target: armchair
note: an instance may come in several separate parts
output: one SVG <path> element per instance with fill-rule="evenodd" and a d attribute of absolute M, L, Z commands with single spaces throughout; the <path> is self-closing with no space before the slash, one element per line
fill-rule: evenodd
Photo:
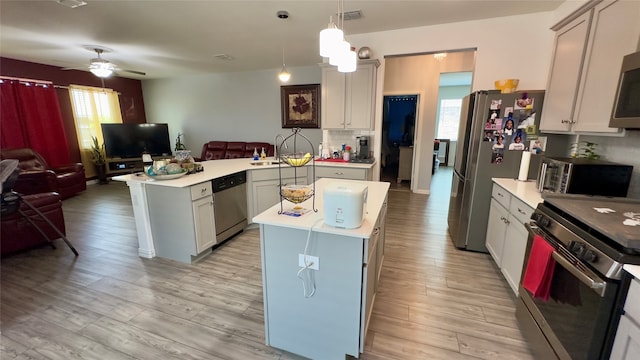
<path fill-rule="evenodd" d="M 76 163 L 54 168 L 50 167 L 41 155 L 32 149 L 28 148 L 16 148 L 12 149 L 0 149 L 0 159 L 15 159 L 19 160 L 20 175 L 14 186 L 14 190 L 23 194 L 33 194 L 51 191 L 59 192 L 61 199 L 69 198 L 79 192 L 86 190 L 86 182 L 84 168 L 81 163 Z"/>
<path fill-rule="evenodd" d="M 24 215 L 22 217 L 18 212 L 8 215 L 3 215 L 0 221 L 0 255 L 5 255 L 48 244 L 53 240 L 61 238 L 60 234 L 42 219 L 37 213 L 22 202 L 20 208 Z M 65 226 L 62 206 L 59 194 L 55 192 L 47 192 L 43 193 L 27 195 L 21 197 L 41 212 L 62 234 L 65 234 Z M 33 226 L 29 220 L 34 222 L 38 227 Z M 39 232 L 40 230 L 44 233 L 45 237 Z"/>

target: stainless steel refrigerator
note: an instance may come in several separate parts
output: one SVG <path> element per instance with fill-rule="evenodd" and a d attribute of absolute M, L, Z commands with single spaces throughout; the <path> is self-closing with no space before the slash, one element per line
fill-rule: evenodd
<path fill-rule="evenodd" d="M 520 148 L 524 145 L 511 145 L 518 134 L 522 135 L 525 148 L 529 149 L 530 141 L 538 137 L 538 129 L 544 97 L 544 90 L 524 91 L 508 94 L 502 94 L 496 90 L 475 92 L 463 98 L 459 133 L 454 168 L 448 218 L 449 233 L 454 244 L 458 248 L 481 252 L 486 252 L 485 241 L 492 189 L 492 178 L 510 178 L 517 179 L 523 151 L 527 150 L 509 150 L 509 147 Z M 529 170 L 529 178 L 534 178 L 542 155 L 532 155 Z M 502 144 L 498 142 L 499 133 L 503 135 Z M 513 129 L 504 129 L 510 121 Z"/>

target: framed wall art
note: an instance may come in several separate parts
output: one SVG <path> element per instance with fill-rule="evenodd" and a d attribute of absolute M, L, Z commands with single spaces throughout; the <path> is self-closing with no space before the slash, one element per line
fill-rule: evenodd
<path fill-rule="evenodd" d="M 306 85 L 301 85 L 281 86 L 282 128 L 320 128 L 320 84 L 310 84 Z"/>

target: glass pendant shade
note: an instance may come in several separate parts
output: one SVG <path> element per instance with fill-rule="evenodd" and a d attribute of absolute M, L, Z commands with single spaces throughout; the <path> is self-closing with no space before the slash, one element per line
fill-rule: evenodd
<path fill-rule="evenodd" d="M 279 80 L 282 82 L 288 82 L 291 76 L 291 75 L 287 70 L 284 64 L 279 74 L 278 75 Z"/>
<path fill-rule="evenodd" d="M 357 64 L 357 55 L 355 51 L 353 50 L 349 50 L 342 60 L 338 66 L 338 71 L 344 73 L 349 72 L 353 72 L 356 70 Z"/>
<path fill-rule="evenodd" d="M 349 51 L 350 51 L 350 43 L 343 40 L 341 40 L 338 45 L 337 50 L 329 59 L 329 64 L 335 66 L 337 66 L 341 64 L 347 56 Z"/>
<path fill-rule="evenodd" d="M 319 42 L 320 46 L 320 55 L 324 57 L 330 57 L 337 51 L 338 45 L 342 40 L 344 35 L 342 30 L 338 29 L 334 23 L 330 20 L 328 27 L 320 32 L 320 38 Z"/>

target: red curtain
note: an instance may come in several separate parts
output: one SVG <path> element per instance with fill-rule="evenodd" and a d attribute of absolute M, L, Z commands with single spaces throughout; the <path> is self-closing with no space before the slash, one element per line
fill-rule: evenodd
<path fill-rule="evenodd" d="M 0 98 L 1 148 L 19 148 L 24 147 L 33 149 L 42 155 L 45 160 L 53 167 L 70 163 L 70 159 L 67 140 L 57 97 L 55 90 L 51 84 L 29 83 L 13 80 L 3 80 L 0 86 Z"/>

